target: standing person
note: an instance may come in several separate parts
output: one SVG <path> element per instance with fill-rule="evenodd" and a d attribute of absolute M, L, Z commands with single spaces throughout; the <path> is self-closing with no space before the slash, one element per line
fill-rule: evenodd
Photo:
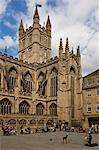
<path fill-rule="evenodd" d="M 89 132 L 89 141 L 88 142 L 89 146 L 91 146 L 92 138 L 91 132 Z"/>

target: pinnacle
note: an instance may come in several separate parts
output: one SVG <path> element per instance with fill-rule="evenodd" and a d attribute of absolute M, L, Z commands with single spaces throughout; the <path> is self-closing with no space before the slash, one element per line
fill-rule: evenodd
<path fill-rule="evenodd" d="M 60 38 L 60 43 L 59 48 L 61 49 L 62 48 L 63 50 L 62 38 Z"/>
<path fill-rule="evenodd" d="M 21 18 L 19 29 L 23 29 L 24 30 L 23 22 Z"/>
<path fill-rule="evenodd" d="M 69 50 L 69 48 L 68 37 L 66 39 L 66 43 L 65 50 Z"/>
<path fill-rule="evenodd" d="M 4 54 L 8 55 L 7 54 L 7 46 L 5 46 Z"/>
<path fill-rule="evenodd" d="M 80 46 L 78 44 L 77 51 L 77 56 L 80 56 Z"/>
<path fill-rule="evenodd" d="M 51 27 L 51 24 L 49 14 L 48 16 L 46 26 L 46 27 L 49 26 Z"/>
<path fill-rule="evenodd" d="M 36 7 L 33 19 L 38 18 L 39 20 L 39 16 L 37 6 L 37 4 Z"/>

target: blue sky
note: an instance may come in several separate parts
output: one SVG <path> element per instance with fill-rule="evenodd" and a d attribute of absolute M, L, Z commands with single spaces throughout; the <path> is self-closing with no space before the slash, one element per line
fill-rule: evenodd
<path fill-rule="evenodd" d="M 5 46 L 9 47 L 8 48 L 8 54 L 13 56 L 16 57 L 18 56 L 18 30 L 19 24 L 21 19 L 23 19 L 24 27 L 32 25 L 32 20 L 35 8 L 35 3 L 38 3 L 42 5 L 42 7 L 38 8 L 40 17 L 40 23 L 42 26 L 46 24 L 47 16 L 49 15 L 51 20 L 52 26 L 52 55 L 55 56 L 58 54 L 59 40 L 62 36 L 64 48 L 65 46 L 66 39 L 68 36 L 69 40 L 70 49 L 74 48 L 74 53 L 76 53 L 76 49 L 79 44 L 81 48 L 82 64 L 82 68 L 83 74 L 86 74 L 99 68 L 99 44 L 98 46 L 99 24 L 98 4 L 98 0 L 82 0 L 84 1 L 78 0 L 0 0 L 0 50 L 3 54 Z"/>

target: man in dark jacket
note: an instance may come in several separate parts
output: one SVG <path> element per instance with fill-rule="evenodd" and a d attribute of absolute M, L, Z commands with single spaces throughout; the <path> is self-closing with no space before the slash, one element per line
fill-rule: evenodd
<path fill-rule="evenodd" d="M 88 142 L 91 147 L 92 137 L 92 136 L 90 132 L 89 133 L 89 141 Z"/>

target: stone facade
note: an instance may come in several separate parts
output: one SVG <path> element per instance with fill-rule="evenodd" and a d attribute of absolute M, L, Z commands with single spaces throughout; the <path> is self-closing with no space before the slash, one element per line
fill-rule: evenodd
<path fill-rule="evenodd" d="M 87 128 L 93 124 L 97 124 L 98 123 L 99 125 L 99 69 L 95 71 L 88 75 L 84 77 L 83 78 L 83 125 L 86 129 Z"/>
<path fill-rule="evenodd" d="M 39 23 L 39 15 L 37 7 L 36 7 L 33 19 L 33 25 L 25 31 L 22 20 L 21 21 L 19 29 L 19 45 L 18 58 L 8 57 L 6 47 L 5 50 L 4 55 L 0 54 L 0 124 L 7 124 L 12 125 L 18 128 L 23 125 L 24 126 L 36 127 L 40 126 L 44 126 L 44 124 L 51 124 L 61 122 L 65 122 L 71 125 L 77 125 L 81 124 L 82 116 L 82 81 L 81 64 L 80 47 L 78 46 L 76 55 L 73 51 L 73 48 L 71 51 L 69 47 L 68 37 L 66 40 L 66 45 L 64 51 L 63 48 L 62 39 L 60 39 L 59 48 L 59 56 L 51 59 L 51 22 L 49 16 L 48 17 L 46 25 L 46 28 L 41 26 Z"/>

